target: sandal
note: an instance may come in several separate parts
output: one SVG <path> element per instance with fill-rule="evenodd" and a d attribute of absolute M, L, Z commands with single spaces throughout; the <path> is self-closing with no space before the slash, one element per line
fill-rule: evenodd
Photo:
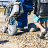
<path fill-rule="evenodd" d="M 37 34 L 38 37 L 42 39 L 44 38 L 44 36 L 41 32 L 41 35 Z"/>
<path fill-rule="evenodd" d="M 37 34 L 38 37 L 40 38 L 44 38 L 44 37 L 47 32 L 46 29 L 45 31 L 40 34 L 42 35 Z"/>

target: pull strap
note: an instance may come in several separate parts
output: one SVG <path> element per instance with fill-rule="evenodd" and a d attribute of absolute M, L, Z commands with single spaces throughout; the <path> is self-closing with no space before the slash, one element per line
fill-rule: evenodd
<path fill-rule="evenodd" d="M 18 0 L 16 0 L 16 2 L 21 2 Z"/>

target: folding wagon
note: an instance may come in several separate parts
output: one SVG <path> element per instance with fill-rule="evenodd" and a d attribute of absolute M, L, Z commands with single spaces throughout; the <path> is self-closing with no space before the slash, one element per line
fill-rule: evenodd
<path fill-rule="evenodd" d="M 6 26 L 2 26 L 1 31 L 5 33 L 7 30 L 8 28 L 8 31 L 9 35 L 13 35 L 17 34 L 18 27 L 18 23 L 17 19 L 20 15 L 24 13 L 23 7 L 21 2 L 10 2 L 12 3 L 8 3 L 5 7 L 5 13 L 4 11 L 5 19 L 6 23 L 7 21 L 7 28 Z M 29 24 L 28 27 L 29 30 L 32 31 L 33 31 L 36 26 L 33 24 Z M 10 26 L 8 26 L 9 23 Z"/>

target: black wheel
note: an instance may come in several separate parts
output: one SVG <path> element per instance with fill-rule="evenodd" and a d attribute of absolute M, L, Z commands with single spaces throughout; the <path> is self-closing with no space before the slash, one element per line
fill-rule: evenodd
<path fill-rule="evenodd" d="M 34 23 L 30 23 L 29 25 L 28 23 L 28 28 L 30 32 L 36 31 L 37 28 Z"/>

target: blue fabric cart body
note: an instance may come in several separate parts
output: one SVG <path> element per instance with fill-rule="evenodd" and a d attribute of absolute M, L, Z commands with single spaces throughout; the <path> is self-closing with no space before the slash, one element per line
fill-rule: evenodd
<path fill-rule="evenodd" d="M 33 0 L 21 0 L 19 1 L 23 3 L 24 13 L 25 14 L 23 14 L 19 17 L 18 18 L 18 27 L 23 27 L 27 26 L 27 21 L 28 23 L 27 16 L 27 12 L 31 12 L 33 10 L 32 1 Z"/>
<path fill-rule="evenodd" d="M 27 26 L 27 12 L 23 14 L 19 17 L 18 18 L 18 27 L 23 27 Z"/>
<path fill-rule="evenodd" d="M 22 2 L 25 13 L 27 11 L 28 12 L 33 10 L 32 1 L 33 0 L 20 0 L 20 2 Z"/>
<path fill-rule="evenodd" d="M 20 0 L 21 3 L 22 1 L 24 12 L 22 15 L 17 18 L 18 22 L 18 27 L 23 27 L 27 26 L 27 12 L 29 12 L 33 11 L 32 0 Z"/>

